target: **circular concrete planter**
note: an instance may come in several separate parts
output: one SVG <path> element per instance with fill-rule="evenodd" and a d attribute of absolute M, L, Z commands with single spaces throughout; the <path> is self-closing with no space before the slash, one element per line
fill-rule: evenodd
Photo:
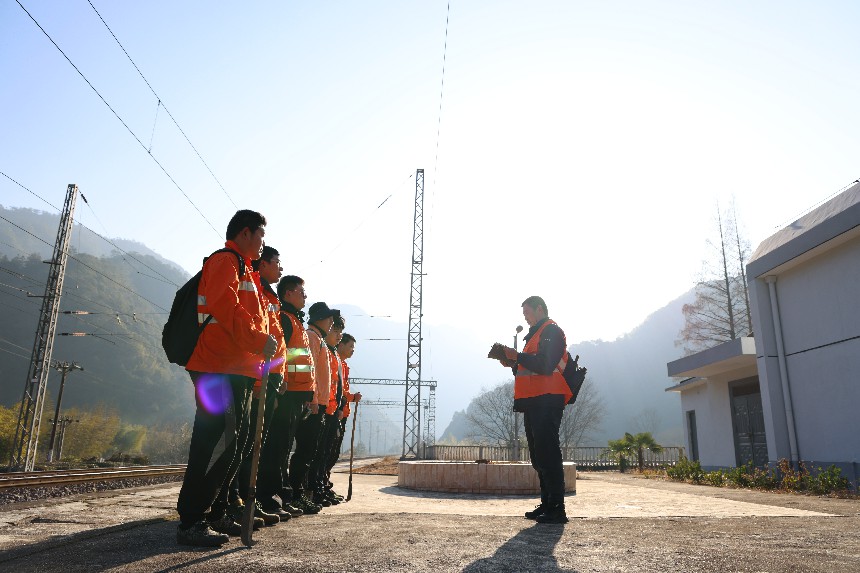
<path fill-rule="evenodd" d="M 401 461 L 398 465 L 398 486 L 403 488 L 428 491 L 460 493 L 527 495 L 540 493 L 540 486 L 537 473 L 528 462 L 496 462 L 484 463 L 457 461 L 423 460 L 421 461 Z M 576 494 L 576 464 L 572 462 L 564 462 L 565 490 L 567 494 Z"/>

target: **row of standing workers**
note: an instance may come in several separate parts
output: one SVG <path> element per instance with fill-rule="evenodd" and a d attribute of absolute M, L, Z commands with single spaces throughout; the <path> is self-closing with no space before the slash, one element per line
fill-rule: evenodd
<path fill-rule="evenodd" d="M 199 338 L 186 367 L 195 388 L 196 408 L 186 472 L 176 505 L 180 520 L 177 530 L 177 542 L 182 545 L 218 547 L 239 535 L 246 502 L 253 503 L 253 528 L 277 524 L 342 502 L 344 498 L 333 490 L 330 473 L 339 456 L 351 403 L 360 401 L 362 394 L 349 391 L 349 370 L 347 362 L 355 350 L 355 338 L 344 331 L 345 321 L 340 312 L 319 301 L 310 306 L 306 318 L 303 310 L 307 299 L 303 279 L 294 275 L 283 276 L 279 251 L 265 244 L 266 220 L 261 213 L 242 209 L 233 216 L 227 227 L 225 247 L 204 260 L 197 295 Z M 261 393 L 265 384 L 261 447 L 255 474 L 251 459 Z"/>

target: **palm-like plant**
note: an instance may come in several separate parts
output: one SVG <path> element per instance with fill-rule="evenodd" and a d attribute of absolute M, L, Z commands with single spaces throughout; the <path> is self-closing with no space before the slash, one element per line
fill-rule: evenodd
<path fill-rule="evenodd" d="M 614 456 L 618 457 L 623 472 L 626 465 L 626 458 L 637 456 L 638 466 L 641 472 L 644 468 L 644 450 L 649 450 L 656 453 L 662 452 L 663 448 L 654 439 L 650 432 L 645 432 L 634 435 L 627 432 L 624 437 L 618 440 L 610 440 L 608 443 L 608 451 Z"/>

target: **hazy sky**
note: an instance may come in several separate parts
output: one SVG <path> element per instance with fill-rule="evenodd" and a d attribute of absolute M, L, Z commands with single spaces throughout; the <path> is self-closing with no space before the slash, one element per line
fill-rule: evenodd
<path fill-rule="evenodd" d="M 91 0 L 153 89 L 140 77 L 87 0 L 20 1 L 129 128 L 124 126 L 15 0 L 0 3 L 0 170 L 59 207 L 68 183 L 77 183 L 90 204 L 78 203 L 78 220 L 105 235 L 138 240 L 193 273 L 203 256 L 220 247 L 234 204 L 262 211 L 269 219 L 267 241 L 281 251 L 287 272 L 304 276 L 311 300 L 356 304 L 370 314 L 408 320 L 415 168 L 425 168 L 424 323 L 431 344 L 433 325 L 455 324 L 490 342 L 507 341 L 522 318 L 518 304 L 529 295 L 542 294 L 571 341 L 622 336 L 655 310 L 692 287 L 700 270 L 717 203 L 736 199 L 738 214 L 753 246 L 858 177 L 860 6 L 857 2 L 540 2 L 428 2 L 139 2 Z M 50 206 L 0 176 L 0 204 L 51 210 Z M 166 113 L 167 108 L 220 182 L 223 191 Z"/>

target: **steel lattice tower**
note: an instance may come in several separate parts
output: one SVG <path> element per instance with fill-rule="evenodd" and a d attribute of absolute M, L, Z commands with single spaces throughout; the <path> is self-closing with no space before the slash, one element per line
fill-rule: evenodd
<path fill-rule="evenodd" d="M 69 183 L 53 252 L 52 260 L 43 262 L 49 263 L 49 272 L 39 318 L 32 355 L 20 408 L 16 431 L 10 458 L 10 468 L 33 471 L 44 403 L 44 398 L 50 366 L 60 302 L 72 229 L 75 204 L 78 189 L 76 185 Z"/>
<path fill-rule="evenodd" d="M 421 428 L 420 422 L 421 350 L 422 289 L 423 269 L 423 209 L 424 187 L 424 169 L 416 169 L 416 182 L 411 279 L 409 323 L 407 354 L 403 444 L 402 459 L 418 456 Z"/>

